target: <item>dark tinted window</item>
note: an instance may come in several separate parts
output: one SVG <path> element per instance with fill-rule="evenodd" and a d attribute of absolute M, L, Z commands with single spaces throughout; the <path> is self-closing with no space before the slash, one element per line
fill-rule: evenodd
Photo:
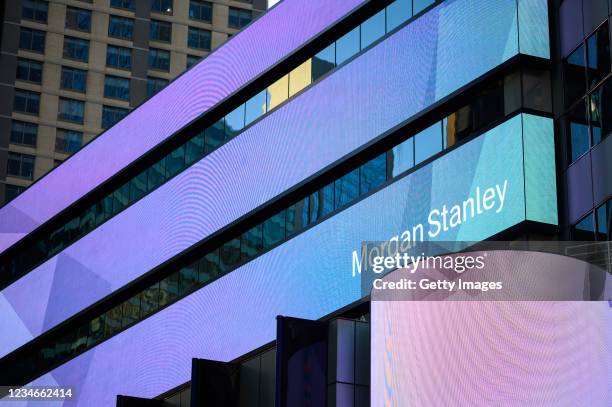
<path fill-rule="evenodd" d="M 572 228 L 572 236 L 573 240 L 587 241 L 591 241 L 595 239 L 595 233 L 593 213 L 590 213 Z"/>
<path fill-rule="evenodd" d="M 329 46 L 314 56 L 312 60 L 312 79 L 314 82 L 331 70 L 335 68 L 336 64 L 335 59 L 336 54 L 335 43 L 334 43 Z"/>
<path fill-rule="evenodd" d="M 334 182 L 335 195 L 334 208 L 337 209 L 342 207 L 348 204 L 354 200 L 359 196 L 359 169 L 355 169 Z"/>
<path fill-rule="evenodd" d="M 203 21 L 208 22 L 212 22 L 212 10 L 213 4 L 207 1 L 197 0 L 190 0 L 189 16 L 191 19 Z"/>
<path fill-rule="evenodd" d="M 121 8 L 130 10 L 134 10 L 135 8 L 135 0 L 110 0 L 110 3 L 111 7 Z"/>
<path fill-rule="evenodd" d="M 31 179 L 33 178 L 33 171 L 35 158 L 34 156 L 23 154 L 10 152 L 8 153 L 7 170 L 7 174 L 9 175 Z"/>
<path fill-rule="evenodd" d="M 170 22 L 151 20 L 150 25 L 150 39 L 163 42 L 171 42 L 171 37 L 172 25 Z"/>
<path fill-rule="evenodd" d="M 118 77 L 112 76 L 106 76 L 104 86 L 104 95 L 105 97 L 121 99 L 122 100 L 129 100 L 130 88 L 130 83 L 129 79 L 125 78 Z"/>
<path fill-rule="evenodd" d="M 167 14 L 171 14 L 173 10 L 172 11 L 173 1 L 171 0 L 151 0 L 151 10 L 154 11 Z"/>
<path fill-rule="evenodd" d="M 164 71 L 169 71 L 170 59 L 170 52 L 166 50 L 150 48 L 149 53 L 148 66 L 152 69 L 156 69 Z"/>
<path fill-rule="evenodd" d="M 591 95 L 591 103 L 589 104 L 591 112 L 591 127 L 594 145 L 599 143 L 605 138 L 612 135 L 612 80 L 607 80 L 604 84 L 598 87 Z"/>
<path fill-rule="evenodd" d="M 189 27 L 188 34 L 188 46 L 191 48 L 206 50 L 211 50 L 211 32 L 207 30 L 199 29 L 193 27 Z"/>
<path fill-rule="evenodd" d="M 31 29 L 24 27 L 20 27 L 20 33 L 19 46 L 21 49 L 25 49 L 37 52 L 43 53 L 45 48 L 45 32 L 38 30 Z"/>
<path fill-rule="evenodd" d="M 386 164 L 386 153 L 385 153 L 369 161 L 361 167 L 360 176 L 360 193 L 364 194 L 381 185 L 386 181 L 386 171 L 387 173 Z"/>
<path fill-rule="evenodd" d="M 84 107 L 85 103 L 82 101 L 71 99 L 64 98 L 60 98 L 59 103 L 58 115 L 58 119 L 80 123 L 83 123 L 84 119 Z"/>
<path fill-rule="evenodd" d="M 564 60 L 564 75 L 565 97 L 565 101 L 566 107 L 570 105 L 586 93 L 586 79 L 585 70 L 586 66 L 584 46 L 581 46 L 577 49 Z"/>
<path fill-rule="evenodd" d="M 81 31 L 90 32 L 91 28 L 91 11 L 72 7 L 67 7 L 66 16 L 66 20 L 65 24 L 66 28 L 77 30 Z"/>
<path fill-rule="evenodd" d="M 60 84 L 62 89 L 72 90 L 81 92 L 85 92 L 86 90 L 87 71 L 79 69 L 66 67 L 62 67 L 61 80 Z"/>
<path fill-rule="evenodd" d="M 249 10 L 242 9 L 230 7 L 229 10 L 229 19 L 228 24 L 230 27 L 239 29 L 245 26 L 251 22 L 252 18 L 252 12 Z"/>
<path fill-rule="evenodd" d="M 48 16 L 48 2 L 43 0 L 23 0 L 22 5 L 22 19 L 33 20 L 42 23 L 46 23 Z"/>
<path fill-rule="evenodd" d="M 20 112 L 34 114 L 38 114 L 39 110 L 40 100 L 40 94 L 34 92 L 17 89 L 15 89 L 14 103 L 13 110 Z"/>
<path fill-rule="evenodd" d="M 101 126 L 104 129 L 110 128 L 113 125 L 127 115 L 129 111 L 127 109 L 116 107 L 107 106 L 103 106 Z"/>
<path fill-rule="evenodd" d="M 18 121 L 13 120 L 11 125 L 11 129 L 10 142 L 13 143 L 34 146 L 36 145 L 37 133 L 37 126 L 36 124 Z"/>
<path fill-rule="evenodd" d="M 64 40 L 63 56 L 66 58 L 79 60 L 84 61 L 88 61 L 89 53 L 89 41 L 87 40 L 71 37 L 65 37 Z"/>
<path fill-rule="evenodd" d="M 606 21 L 592 36 L 587 39 L 587 70 L 589 85 L 590 89 L 597 84 L 610 73 L 610 44 L 608 24 Z"/>
<path fill-rule="evenodd" d="M 37 83 L 41 83 L 42 79 L 42 62 L 19 58 L 17 66 L 17 79 Z"/>
<path fill-rule="evenodd" d="M 55 150 L 59 152 L 68 153 L 73 153 L 77 151 L 82 145 L 82 141 L 83 135 L 81 132 L 70 130 L 66 130 L 58 129 L 57 131 L 55 145 Z"/>
<path fill-rule="evenodd" d="M 134 21 L 132 19 L 114 16 L 109 16 L 108 36 L 128 40 L 132 40 L 133 38 Z"/>
<path fill-rule="evenodd" d="M 157 93 L 165 87 L 169 82 L 168 80 L 160 78 L 148 77 L 147 80 L 147 97 L 151 97 Z"/>
<path fill-rule="evenodd" d="M 123 47 L 108 45 L 107 48 L 107 52 L 106 65 L 112 67 L 126 69 L 131 69 L 131 49 Z"/>
<path fill-rule="evenodd" d="M 265 221 L 263 224 L 263 245 L 264 249 L 268 249 L 285 239 L 285 221 L 286 211 L 284 210 L 279 213 Z"/>
<path fill-rule="evenodd" d="M 571 161 L 574 161 L 587 151 L 590 148 L 589 133 L 587 110 L 584 99 L 569 111 L 567 118 L 567 127 L 566 127 L 570 144 L 570 155 Z"/>

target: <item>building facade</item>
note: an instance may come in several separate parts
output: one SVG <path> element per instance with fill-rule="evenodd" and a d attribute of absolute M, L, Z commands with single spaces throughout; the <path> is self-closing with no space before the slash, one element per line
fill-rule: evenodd
<path fill-rule="evenodd" d="M 8 202 L 28 186 L 158 91 L 200 59 L 218 47 L 266 8 L 265 0 L 254 1 L 198 1 L 77 0 L 71 1 L 22 0 L 3 2 L 3 29 L 1 49 L 2 67 L 1 125 L 0 178 L 0 202 Z"/>
<path fill-rule="evenodd" d="M 0 209 L 0 332 L 12 332 L 0 340 L 0 384 L 74 387 L 77 396 L 65 405 L 357 406 L 380 403 L 370 399 L 370 298 L 361 288 L 363 241 L 459 241 L 610 240 L 612 185 L 610 83 L 610 5 L 608 0 L 403 0 L 372 2 L 359 0 L 284 0 Z"/>

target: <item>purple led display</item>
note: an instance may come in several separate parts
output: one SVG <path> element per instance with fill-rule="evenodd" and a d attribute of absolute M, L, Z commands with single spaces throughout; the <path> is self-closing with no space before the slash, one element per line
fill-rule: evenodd
<path fill-rule="evenodd" d="M 190 70 L 72 157 L 32 186 L 22 194 L 0 210 L 0 252 L 4 250 L 138 158 L 177 131 L 258 76 L 360 4 L 364 0 L 285 0 L 260 18 Z"/>
<path fill-rule="evenodd" d="M 26 324 L 31 336 L 36 336 L 114 291 L 337 160 L 517 54 L 516 2 L 512 0 L 456 0 L 443 3 L 270 115 L 157 190 L 75 243 L 46 263 L 2 291 L 12 308 L 0 309 L 0 313 L 14 314 Z M 13 347 L 0 342 L 0 355 L 11 351 Z M 409 61 L 420 61 L 414 69 L 404 69 Z M 481 45 L 480 38 L 489 38 Z"/>

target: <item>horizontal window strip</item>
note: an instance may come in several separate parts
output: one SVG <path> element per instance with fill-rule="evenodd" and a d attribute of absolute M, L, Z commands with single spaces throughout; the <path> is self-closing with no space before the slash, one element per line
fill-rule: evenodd
<path fill-rule="evenodd" d="M 286 74 L 210 125 L 203 129 L 144 169 L 129 175 L 127 181 L 105 193 L 100 192 L 95 194 L 98 198 L 87 205 L 81 202 L 73 214 L 61 216 L 63 222 L 50 222 L 0 255 L 0 289 L 7 287 L 11 283 L 62 251 L 79 239 L 156 189 L 242 132 L 249 126 L 303 91 L 362 52 L 440 1 L 422 2 L 422 6 L 414 7 L 411 1 L 395 0 L 386 7 L 378 11 L 344 35 Z M 209 121 L 214 111 L 203 119 Z"/>
<path fill-rule="evenodd" d="M 140 287 L 125 294 L 113 295 L 88 311 L 88 315 L 73 318 L 58 329 L 43 335 L 0 360 L 0 382 L 22 385 L 60 365 L 210 283 L 269 251 L 317 224 L 326 220 L 368 195 L 387 186 L 444 151 L 461 144 L 497 124 L 526 109 L 533 111 L 534 100 L 540 101 L 550 95 L 535 93 L 526 94 L 522 87 L 521 75 L 534 75 L 534 69 L 521 69 L 491 79 L 478 88 L 472 101 L 447 115 L 437 114 L 444 117 L 419 132 L 400 137 L 400 141 L 385 151 L 342 170 L 339 176 L 319 187 L 300 192 L 280 210 L 253 225 L 253 218 L 262 218 L 256 214 L 245 220 L 240 232 L 222 239 L 221 243 L 209 244 L 211 239 L 201 242 L 187 260 L 183 253 L 155 272 L 158 277 L 154 276 Z M 547 70 L 538 73 L 538 89 L 551 89 Z M 338 172 L 336 167 L 319 177 L 324 180 L 328 174 Z M 398 129 L 393 134 L 402 134 L 404 129 Z M 315 180 L 311 185 L 321 185 Z"/>

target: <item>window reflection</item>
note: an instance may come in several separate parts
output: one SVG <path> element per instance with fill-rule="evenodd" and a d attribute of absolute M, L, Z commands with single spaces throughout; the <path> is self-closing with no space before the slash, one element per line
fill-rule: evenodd
<path fill-rule="evenodd" d="M 289 77 L 287 74 L 267 88 L 267 109 L 268 111 L 274 108 L 284 102 L 288 98 L 289 86 Z"/>
<path fill-rule="evenodd" d="M 263 240 L 264 250 L 266 250 L 285 239 L 285 219 L 286 211 L 284 210 L 279 213 L 265 221 L 263 224 Z"/>
<path fill-rule="evenodd" d="M 309 59 L 289 73 L 289 97 L 291 97 L 309 85 L 310 85 L 312 78 L 312 59 Z"/>
<path fill-rule="evenodd" d="M 287 209 L 286 220 L 286 230 L 287 238 L 300 231 L 306 226 L 308 225 L 309 213 L 309 200 L 310 199 L 306 198 L 292 205 Z"/>
<path fill-rule="evenodd" d="M 159 306 L 160 308 L 171 303 L 177 299 L 179 291 L 179 286 L 178 273 L 175 272 L 170 275 L 159 282 Z"/>
<path fill-rule="evenodd" d="M 610 73 L 610 45 L 608 24 L 606 21 L 592 36 L 587 39 L 587 47 L 588 69 L 587 71 L 589 84 L 589 88 L 593 87 L 598 83 L 606 76 Z"/>
<path fill-rule="evenodd" d="M 223 275 L 237 267 L 240 263 L 241 256 L 240 249 L 240 238 L 235 238 L 221 246 L 220 251 L 220 270 Z"/>
<path fill-rule="evenodd" d="M 385 8 L 364 22 L 361 26 L 361 49 L 364 49 L 373 43 L 377 40 L 385 35 Z"/>
<path fill-rule="evenodd" d="M 569 113 L 567 119 L 567 130 L 570 142 L 570 153 L 571 161 L 573 162 L 588 150 L 590 146 L 589 139 L 589 130 L 587 112 L 585 102 L 581 100 Z"/>
<path fill-rule="evenodd" d="M 335 192 L 335 199 L 334 208 L 337 209 L 346 205 L 356 199 L 359 195 L 359 169 L 355 169 L 342 177 L 336 180 L 334 184 Z"/>
<path fill-rule="evenodd" d="M 317 54 L 312 58 L 312 82 L 317 80 L 326 74 L 326 73 L 335 68 L 336 64 L 336 50 L 335 43 L 332 44 Z"/>
<path fill-rule="evenodd" d="M 591 128 L 593 140 L 593 146 L 599 143 L 605 138 L 612 134 L 612 80 L 607 80 L 606 82 L 594 91 L 590 98 L 590 104 L 589 104 L 591 123 Z"/>
<path fill-rule="evenodd" d="M 422 131 L 415 136 L 414 135 L 415 151 L 415 164 L 418 164 L 428 159 L 442 150 L 442 136 L 440 123 L 437 123 L 432 126 Z"/>
<path fill-rule="evenodd" d="M 245 112 L 245 105 L 243 104 L 225 116 L 225 132 L 227 139 L 233 138 L 236 135 L 244 128 Z"/>
<path fill-rule="evenodd" d="M 412 0 L 396 0 L 387 7 L 386 20 L 387 31 L 390 31 L 397 27 L 409 19 L 412 15 Z"/>
<path fill-rule="evenodd" d="M 415 15 L 424 10 L 425 8 L 434 3 L 434 0 L 414 0 L 413 13 Z"/>
<path fill-rule="evenodd" d="M 332 183 L 327 185 L 321 189 L 310 196 L 310 222 L 314 222 L 320 219 L 330 213 L 334 211 L 334 183 Z"/>
<path fill-rule="evenodd" d="M 206 153 L 209 153 L 217 149 L 225 140 L 225 120 L 223 117 L 205 130 L 205 141 Z"/>
<path fill-rule="evenodd" d="M 572 230 L 572 234 L 573 240 L 584 241 L 591 241 L 595 239 L 593 214 L 591 213 L 575 225 Z"/>
<path fill-rule="evenodd" d="M 201 284 L 206 283 L 219 277 L 220 276 L 219 259 L 219 249 L 215 249 L 204 256 L 201 260 L 199 270 L 199 281 Z"/>
<path fill-rule="evenodd" d="M 566 107 L 570 105 L 586 93 L 586 78 L 585 73 L 586 63 L 584 53 L 584 46 L 582 45 L 572 53 L 568 57 L 564 62 L 564 75 L 565 97 L 565 101 Z"/>
<path fill-rule="evenodd" d="M 179 274 L 179 296 L 181 297 L 192 291 L 199 283 L 198 278 L 198 262 L 196 262 L 180 269 Z"/>
<path fill-rule="evenodd" d="M 122 327 L 126 327 L 134 323 L 139 320 L 140 310 L 140 295 L 138 294 L 123 303 L 122 318 Z"/>
<path fill-rule="evenodd" d="M 246 262 L 250 260 L 259 254 L 263 249 L 263 228 L 261 224 L 260 224 L 245 232 L 242 236 L 241 247 L 242 259 L 241 257 L 242 262 Z"/>
<path fill-rule="evenodd" d="M 245 107 L 246 111 L 245 116 L 245 125 L 248 125 L 264 114 L 266 113 L 266 90 L 264 90 L 259 93 L 247 101 Z"/>
<path fill-rule="evenodd" d="M 360 176 L 360 194 L 365 194 L 383 184 L 386 180 L 386 152 L 368 162 L 361 167 Z"/>
<path fill-rule="evenodd" d="M 336 41 L 336 64 L 339 65 L 358 53 L 360 50 L 360 27 L 357 27 Z"/>

